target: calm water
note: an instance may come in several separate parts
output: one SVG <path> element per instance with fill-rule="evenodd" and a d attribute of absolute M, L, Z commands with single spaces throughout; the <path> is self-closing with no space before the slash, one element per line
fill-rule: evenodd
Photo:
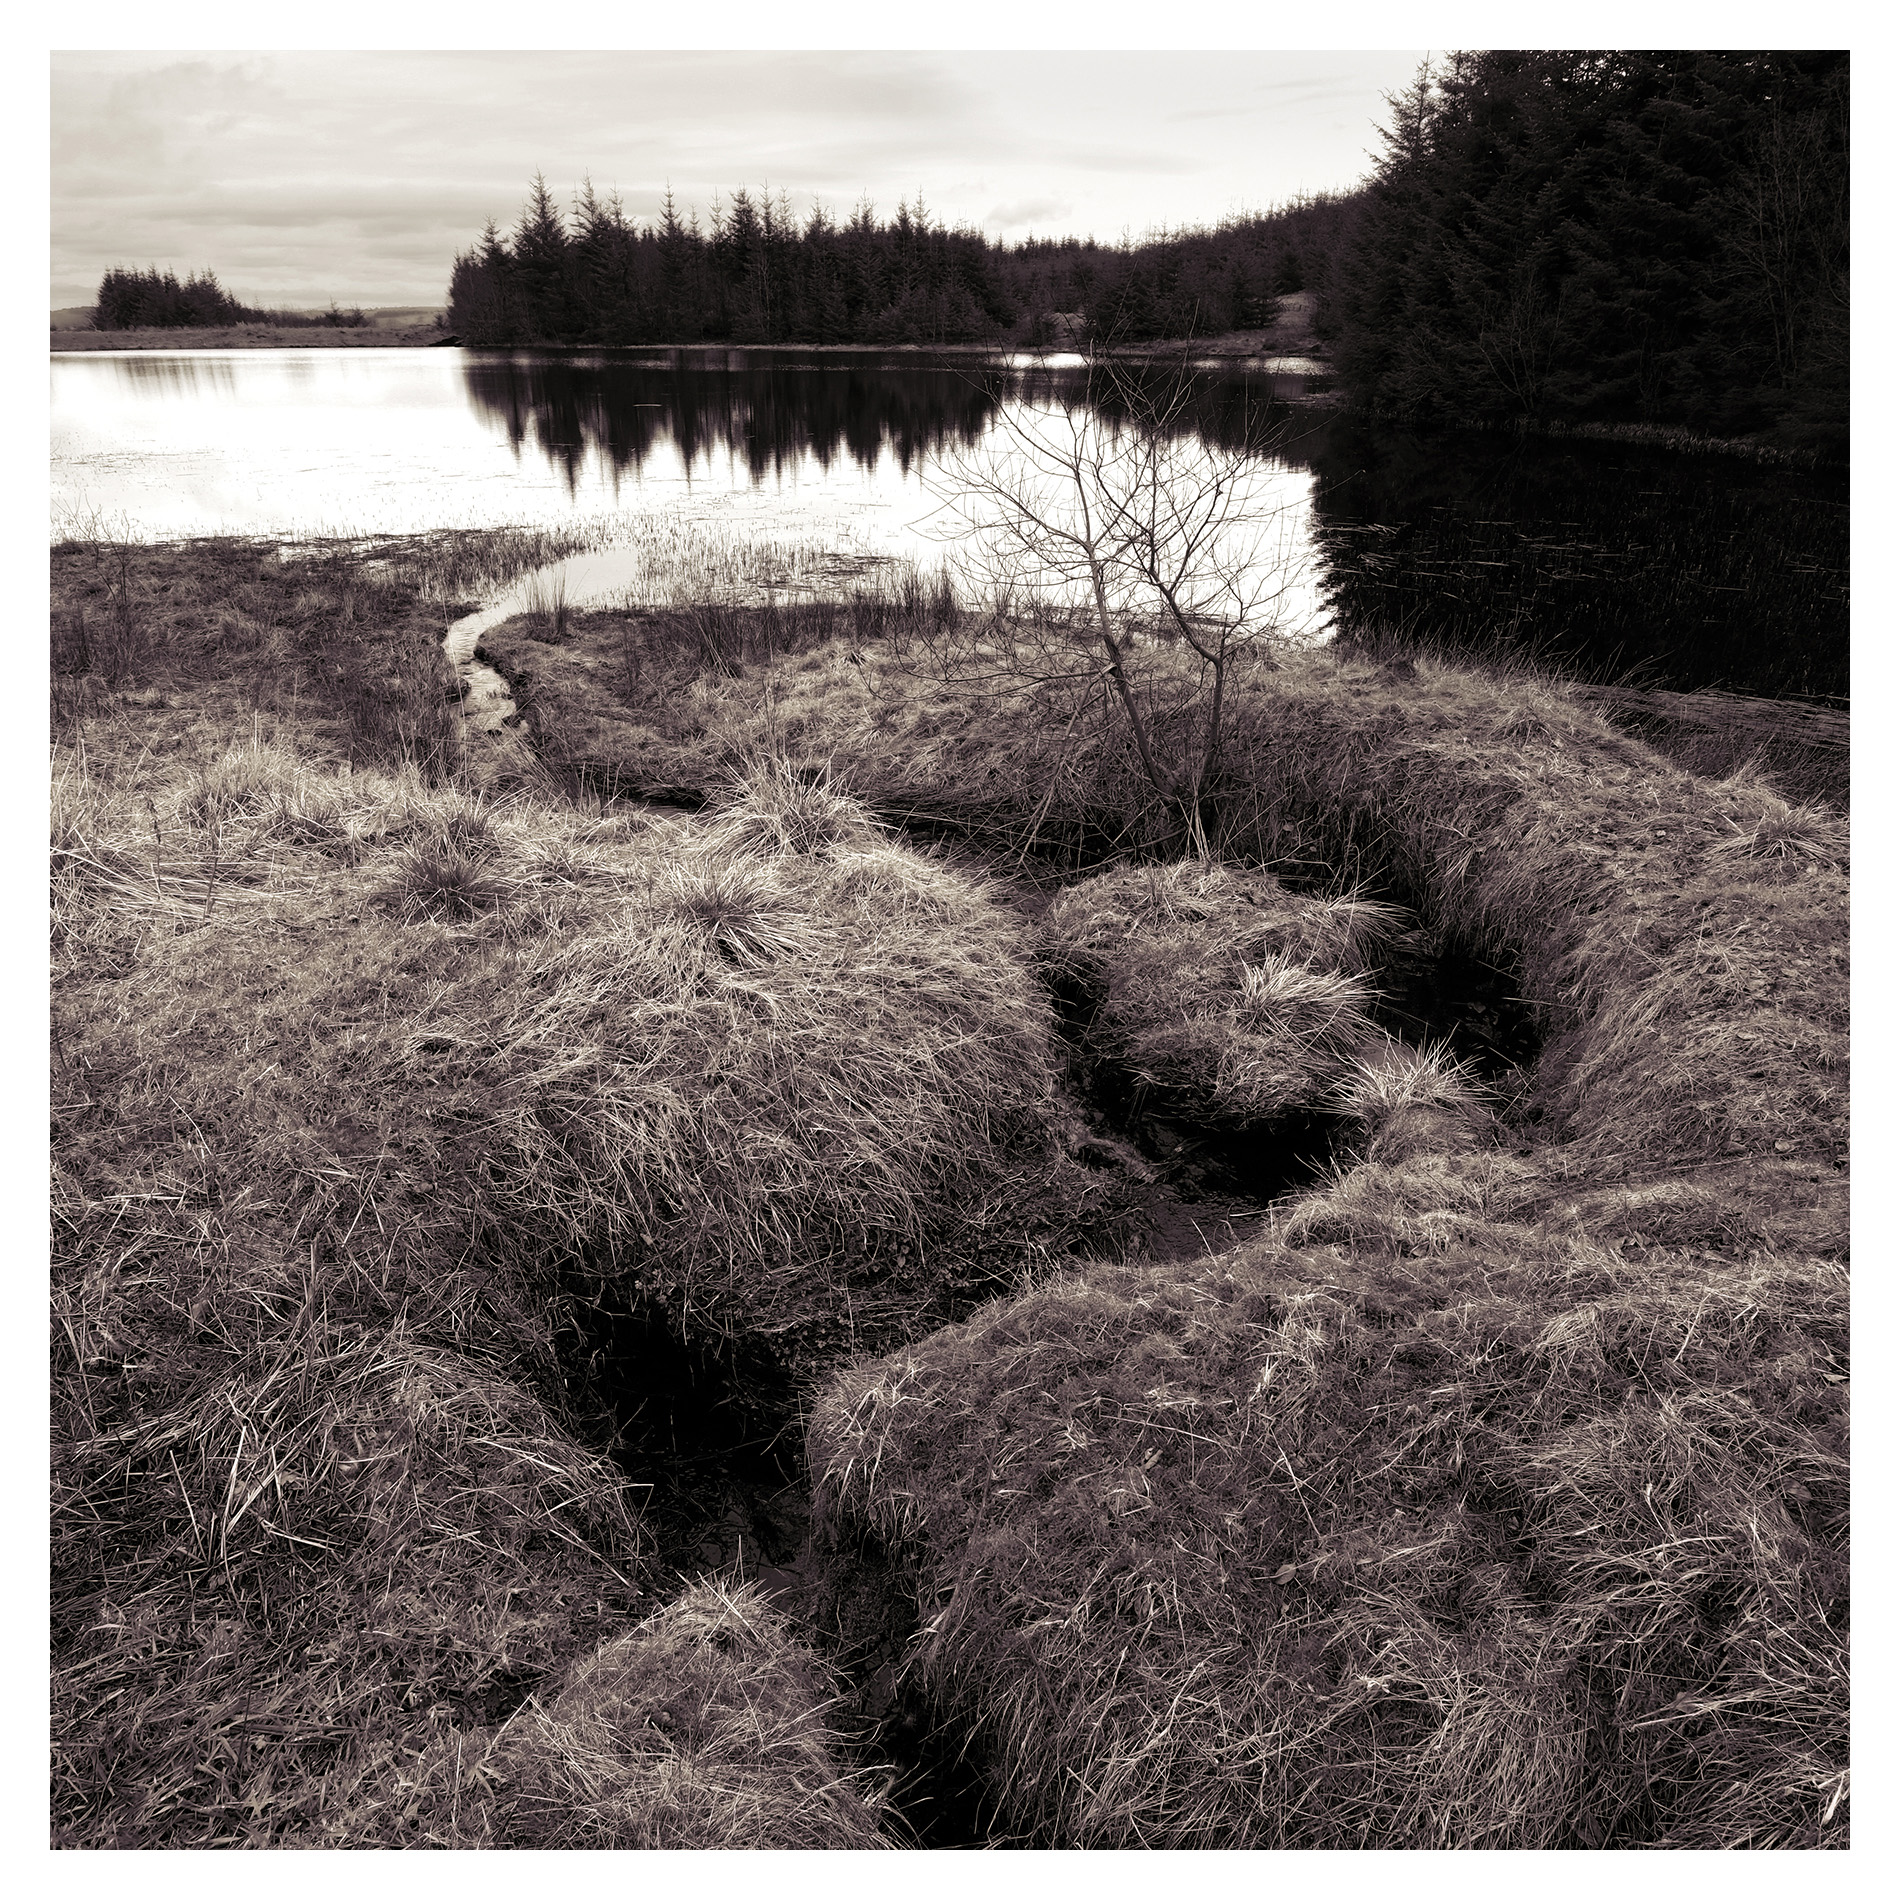
<path fill-rule="evenodd" d="M 947 454 L 985 442 L 1006 414 L 1042 409 L 1084 388 L 1079 358 L 960 358 L 932 364 L 914 355 L 695 350 L 585 356 L 440 350 L 82 353 L 51 359 L 54 532 L 92 520 L 156 535 L 370 533 L 640 514 L 706 520 L 868 552 L 934 553 L 932 475 Z M 1222 445 L 1254 447 L 1270 475 L 1292 618 L 1310 628 L 1406 627 L 1452 644 L 1509 638 L 1586 673 L 1640 671 L 1657 684 L 1823 694 L 1847 691 L 1845 483 L 1716 460 L 1463 434 L 1425 438 L 1369 430 L 1302 403 L 1314 365 L 1205 366 L 1180 431 Z"/>

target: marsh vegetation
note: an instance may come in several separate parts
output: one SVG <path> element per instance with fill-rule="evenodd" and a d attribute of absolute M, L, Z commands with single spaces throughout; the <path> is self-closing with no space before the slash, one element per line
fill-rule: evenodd
<path fill-rule="evenodd" d="M 1752 769 L 1699 777 L 1612 726 L 1555 676 L 1264 640 L 1234 648 L 1193 851 L 1103 662 L 1102 632 L 1065 601 L 983 598 L 915 570 L 688 532 L 644 545 L 621 600 L 585 598 L 575 540 L 462 533 L 347 543 L 64 544 L 54 549 L 54 1831 L 63 1845 L 906 1846 L 1834 1846 L 1846 1840 L 1845 823 Z M 1211 669 L 1190 640 L 1142 636 L 1117 655 L 1152 749 L 1173 758 L 1205 734 Z M 513 683 L 534 754 L 521 764 L 464 730 L 443 628 L 511 587 L 482 647 Z"/>

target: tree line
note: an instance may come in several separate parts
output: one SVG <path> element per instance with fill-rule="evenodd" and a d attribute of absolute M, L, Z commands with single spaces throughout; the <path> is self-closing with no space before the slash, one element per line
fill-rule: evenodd
<path fill-rule="evenodd" d="M 1393 414 L 1480 420 L 1633 420 L 1831 448 L 1845 440 L 1848 383 L 1848 55 L 1828 52 L 1570 52 L 1459 52 L 1396 100 L 1376 174 L 1355 201 L 1324 270 L 1319 323 L 1333 343 L 1344 392 L 1359 405 Z"/>
<path fill-rule="evenodd" d="M 1088 338 L 1128 342 L 1194 338 L 1269 327 L 1287 293 L 1321 289 L 1352 213 L 1353 196 L 1318 194 L 1271 211 L 1232 218 L 1212 229 L 1158 234 L 1140 243 L 1112 247 L 1081 239 L 1026 239 L 1004 252 L 998 268 L 1022 316 L 1023 340 L 1035 344 L 1058 340 L 1049 313 L 1079 315 Z"/>
<path fill-rule="evenodd" d="M 840 224 L 821 206 L 800 222 L 785 194 L 734 192 L 701 229 L 696 212 L 682 219 L 669 192 L 657 220 L 640 225 L 585 183 L 565 215 L 540 177 L 513 228 L 505 233 L 493 223 L 452 268 L 447 322 L 470 345 L 689 343 L 693 342 L 917 344 L 1055 340 L 1068 331 L 1056 318 L 1080 316 L 1087 333 L 1133 339 L 1198 335 L 1271 323 L 1280 294 L 1303 286 L 1307 261 L 1323 254 L 1346 201 L 1326 198 L 1220 227 L 1116 247 L 1083 240 L 1026 240 L 1011 247 L 935 222 L 920 200 L 882 221 L 866 203 Z"/>
<path fill-rule="evenodd" d="M 226 328 L 250 322 L 278 327 L 363 327 L 368 320 L 359 308 L 344 312 L 333 305 L 323 314 L 250 308 L 224 290 L 213 271 L 192 274 L 181 281 L 173 270 L 129 270 L 116 267 L 105 271 L 96 300 L 94 323 L 99 330 L 154 328 Z"/>
<path fill-rule="evenodd" d="M 944 229 L 919 206 L 901 206 L 889 222 L 879 222 L 867 204 L 841 225 L 817 207 L 801 225 L 785 196 L 736 191 L 702 231 L 695 213 L 682 220 L 669 192 L 657 222 L 637 225 L 587 183 L 565 217 L 539 176 L 512 232 L 504 235 L 491 221 L 475 248 L 455 259 L 446 322 L 469 345 L 674 343 L 691 342 L 917 343 L 981 341 L 1003 334 L 1016 314 L 993 267 L 994 249 L 979 233 Z"/>

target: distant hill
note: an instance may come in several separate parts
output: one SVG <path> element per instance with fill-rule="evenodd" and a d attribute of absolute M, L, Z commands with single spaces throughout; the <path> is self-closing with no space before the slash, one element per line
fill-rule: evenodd
<path fill-rule="evenodd" d="M 389 306 L 364 309 L 364 313 L 374 326 L 381 328 L 404 328 L 434 321 L 445 314 L 443 306 Z"/>
<path fill-rule="evenodd" d="M 51 313 L 51 328 L 56 330 L 65 329 L 85 329 L 93 327 L 94 307 L 89 305 L 54 309 Z"/>

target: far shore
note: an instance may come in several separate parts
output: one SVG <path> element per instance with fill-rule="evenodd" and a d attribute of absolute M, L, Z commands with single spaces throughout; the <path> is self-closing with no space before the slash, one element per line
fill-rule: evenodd
<path fill-rule="evenodd" d="M 1065 332 L 1050 342 L 1033 345 L 1007 339 L 957 344 L 822 344 L 796 341 L 772 343 L 703 340 L 626 346 L 642 350 L 746 351 L 795 350 L 802 354 L 861 354 L 866 352 L 989 357 L 1003 351 L 1036 354 L 1082 350 L 1091 356 L 1133 359 L 1186 353 L 1195 359 L 1281 359 L 1311 362 L 1317 370 L 1328 366 L 1328 352 L 1313 332 L 1314 299 L 1309 292 L 1283 296 L 1274 324 L 1195 338 L 1158 339 L 1088 348 L 1074 339 L 1079 320 L 1065 320 Z M 454 343 L 454 333 L 426 323 L 400 328 L 291 328 L 249 324 L 222 328 L 116 330 L 53 329 L 52 352 L 92 351 L 434 347 Z"/>
<path fill-rule="evenodd" d="M 441 343 L 445 334 L 430 323 L 400 328 L 386 328 L 369 325 L 357 328 L 244 325 L 199 328 L 112 330 L 55 329 L 50 332 L 52 353 L 99 351 L 164 351 L 213 349 L 410 348 Z"/>
<path fill-rule="evenodd" d="M 207 328 L 106 331 L 58 330 L 51 332 L 51 353 L 225 349 L 290 350 L 317 348 L 406 348 L 451 346 L 456 339 L 428 326 L 405 329 L 302 329 L 238 326 L 228 329 Z M 1066 353 L 1073 345 L 1029 345 L 1006 340 L 959 344 L 901 344 L 732 343 L 702 341 L 678 344 L 531 346 L 536 348 L 598 350 L 619 347 L 646 352 L 669 349 L 758 353 L 793 350 L 803 354 L 897 354 L 993 356 L 1000 352 Z M 1191 339 L 1159 339 L 1083 352 L 1099 357 L 1142 358 L 1185 351 L 1197 359 L 1286 358 L 1325 367 L 1324 353 L 1308 349 L 1291 351 L 1275 341 L 1269 330 Z"/>

